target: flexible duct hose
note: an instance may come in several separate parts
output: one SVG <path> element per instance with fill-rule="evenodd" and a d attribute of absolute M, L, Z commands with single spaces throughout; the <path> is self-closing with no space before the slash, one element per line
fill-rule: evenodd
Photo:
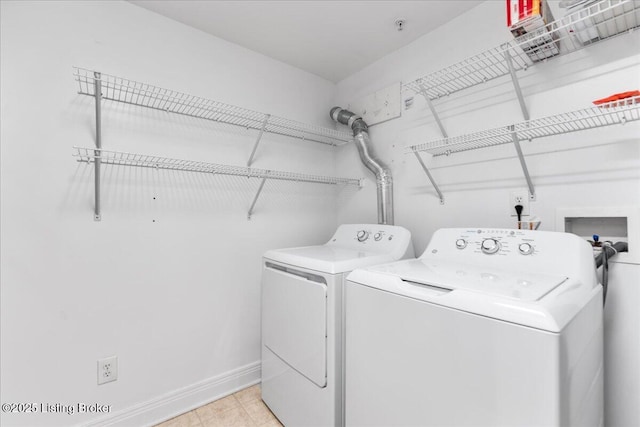
<path fill-rule="evenodd" d="M 353 131 L 355 141 L 361 161 L 376 176 L 378 215 L 378 224 L 394 225 L 393 206 L 393 181 L 390 169 L 381 161 L 375 155 L 371 144 L 367 125 L 361 117 L 349 111 L 339 107 L 335 107 L 330 110 L 330 115 L 333 120 L 351 127 Z"/>

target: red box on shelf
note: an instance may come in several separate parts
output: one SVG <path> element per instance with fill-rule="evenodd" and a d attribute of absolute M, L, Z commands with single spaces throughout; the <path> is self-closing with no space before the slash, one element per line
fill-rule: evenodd
<path fill-rule="evenodd" d="M 546 1 L 542 0 L 507 0 L 507 24 L 514 37 L 518 38 L 518 44 L 534 63 L 559 54 L 559 47 L 555 34 L 546 34 L 546 25 L 554 20 Z"/>
<path fill-rule="evenodd" d="M 516 38 L 521 35 L 535 30 L 544 26 L 548 23 L 553 21 L 553 18 L 546 2 L 542 0 L 507 0 L 507 25 Z"/>
<path fill-rule="evenodd" d="M 540 5 L 540 0 L 507 0 L 507 24 L 510 28 L 519 22 L 531 17 L 537 16 L 541 16 Z"/>

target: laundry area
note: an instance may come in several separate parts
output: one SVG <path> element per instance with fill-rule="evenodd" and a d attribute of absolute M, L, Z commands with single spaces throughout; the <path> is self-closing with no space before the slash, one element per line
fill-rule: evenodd
<path fill-rule="evenodd" d="M 288 1 L 198 1 L 192 0 L 0 1 L 0 425 L 22 427 L 77 426 L 287 426 L 550 426 L 640 427 L 640 2 L 632 0 Z"/>

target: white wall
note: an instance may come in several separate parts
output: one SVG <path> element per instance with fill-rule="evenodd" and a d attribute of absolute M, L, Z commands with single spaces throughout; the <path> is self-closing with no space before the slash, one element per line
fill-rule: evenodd
<path fill-rule="evenodd" d="M 407 227 L 412 233 L 417 255 L 424 250 L 433 232 L 441 227 L 514 227 L 515 219 L 510 216 L 509 195 L 512 190 L 526 189 L 526 183 L 512 144 L 434 158 L 423 156 L 445 198 L 445 204 L 441 205 L 436 193 L 413 155 L 404 154 L 404 146 L 441 138 L 438 128 L 423 99 L 416 95 L 413 108 L 403 111 L 402 118 L 371 127 L 372 142 L 379 157 L 390 165 L 394 174 L 395 224 Z M 556 209 L 602 206 L 640 206 L 640 126 L 636 123 L 540 139 L 522 144 L 538 199 L 530 204 L 531 212 L 542 220 L 541 230 L 562 230 L 562 224 L 555 224 Z M 590 107 L 592 100 L 640 87 L 640 35 L 636 32 L 533 67 L 522 73 L 520 81 L 531 117 L 535 118 Z M 511 36 L 505 27 L 504 1 L 487 1 L 451 22 L 338 83 L 338 105 L 344 105 L 398 81 L 408 82 L 505 42 Z M 631 334 L 627 340 L 607 338 L 608 365 L 617 365 L 616 371 L 607 371 L 607 426 L 639 425 L 640 377 L 637 364 L 629 360 L 640 360 L 640 329 L 635 318 L 629 315 L 640 303 L 637 292 L 619 296 L 628 286 L 617 287 L 613 281 L 610 288 L 611 301 L 617 301 L 626 307 L 619 311 L 613 302 L 607 314 L 607 329 L 622 327 Z M 510 79 L 504 77 L 434 103 L 450 136 L 516 123 L 523 119 Z M 368 173 L 355 159 L 355 147 L 345 146 L 337 159 L 339 170 L 368 176 L 370 180 L 361 192 L 340 206 L 338 222 L 375 221 L 375 186 Z M 637 287 L 640 267 L 631 265 L 625 277 Z M 413 96 L 404 92 L 403 98 Z"/>
<path fill-rule="evenodd" d="M 320 243 L 328 239 L 336 228 L 335 188 L 317 184 L 267 183 L 250 222 L 245 216 L 260 181 L 247 179 L 122 167 L 103 167 L 103 221 L 93 222 L 93 167 L 74 162 L 71 146 L 94 146 L 94 98 L 78 95 L 71 68 L 76 65 L 310 123 L 333 126 L 327 116 L 335 94 L 335 84 L 185 26 L 125 2 L 1 2 L 1 80 L 2 102 L 1 164 L 2 402 L 63 404 L 92 403 L 112 405 L 112 415 L 126 425 L 139 425 L 165 418 L 259 380 L 259 333 L 261 254 L 267 249 Z M 257 132 L 105 101 L 103 105 L 103 148 L 244 166 Z M 328 175 L 334 175 L 334 148 L 284 137 L 264 136 L 253 166 Z M 99 418 L 98 414 L 2 414 L 2 425 L 72 425 Z M 113 354 L 119 357 L 119 380 L 102 386 L 96 385 L 96 360 Z M 337 197 L 349 197 L 346 189 Z"/>

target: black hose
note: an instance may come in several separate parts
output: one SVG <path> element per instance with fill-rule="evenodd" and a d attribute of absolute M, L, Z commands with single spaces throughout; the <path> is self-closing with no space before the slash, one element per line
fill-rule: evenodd
<path fill-rule="evenodd" d="M 614 256 L 620 252 L 628 252 L 628 242 L 619 242 L 612 244 L 609 242 L 605 242 L 602 247 L 602 253 L 595 258 L 596 268 L 602 266 L 603 269 L 602 274 L 603 298 L 603 305 L 605 305 L 608 288 L 608 272 L 609 268 L 608 264 L 609 258 Z"/>
<path fill-rule="evenodd" d="M 608 287 L 608 268 L 609 270 L 608 261 L 609 257 L 608 250 L 608 246 L 605 246 L 602 255 L 602 266 L 603 270 L 602 275 L 603 299 L 603 306 L 605 306 Z"/>
<path fill-rule="evenodd" d="M 628 250 L 628 242 L 617 242 L 614 244 L 606 244 L 603 249 L 602 253 L 598 255 L 595 259 L 596 264 L 596 268 L 599 268 L 603 263 L 604 252 L 607 252 L 608 258 L 613 257 L 616 253 L 627 252 Z"/>

